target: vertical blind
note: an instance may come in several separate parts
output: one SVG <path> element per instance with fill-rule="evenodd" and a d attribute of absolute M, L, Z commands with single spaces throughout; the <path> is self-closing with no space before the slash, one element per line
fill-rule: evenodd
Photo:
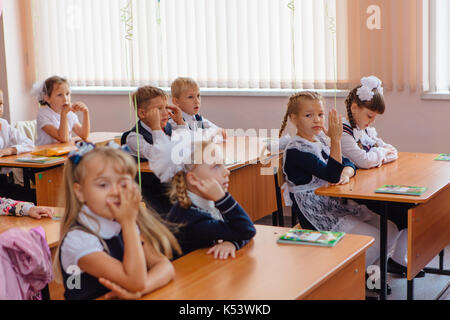
<path fill-rule="evenodd" d="M 450 1 L 446 0 L 427 0 L 429 11 L 425 18 L 427 18 L 425 28 L 429 30 L 425 33 L 430 36 L 426 39 L 425 48 L 424 61 L 424 90 L 435 92 L 450 92 L 450 32 Z"/>
<path fill-rule="evenodd" d="M 67 77 L 73 86 L 138 86 L 146 84 L 167 87 L 177 76 L 188 76 L 196 79 L 201 87 L 238 88 L 313 88 L 317 89 L 332 88 L 335 80 L 336 48 L 332 26 L 336 16 L 336 0 L 81 0 L 33 0 L 32 5 L 37 82 L 55 74 Z M 132 9 L 127 15 L 127 7 Z M 127 28 L 124 19 L 129 21 Z"/>

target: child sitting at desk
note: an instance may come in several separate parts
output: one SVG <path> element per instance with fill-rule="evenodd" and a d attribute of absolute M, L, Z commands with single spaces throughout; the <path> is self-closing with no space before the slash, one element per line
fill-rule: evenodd
<path fill-rule="evenodd" d="M 58 76 L 54 76 L 47 79 L 44 83 L 41 90 L 39 98 L 40 107 L 37 114 L 37 137 L 36 146 L 58 143 L 65 143 L 70 141 L 72 137 L 72 130 L 82 139 L 86 141 L 90 132 L 90 126 L 89 111 L 86 105 L 82 102 L 71 103 L 71 96 L 69 84 L 67 80 Z M 75 112 L 83 112 L 83 122 L 81 125 Z"/>
<path fill-rule="evenodd" d="M 34 148 L 34 143 L 27 137 L 18 130 L 10 125 L 7 120 L 3 119 L 4 108 L 3 91 L 0 89 L 0 158 L 3 157 L 28 152 L 32 151 Z M 13 173 L 13 169 L 9 168 L 0 168 L 0 193 L 5 196 L 15 198 L 19 198 L 22 200 L 31 200 L 31 198 L 26 196 L 25 190 L 22 190 L 22 187 L 14 182 Z"/>
<path fill-rule="evenodd" d="M 293 204 L 292 208 L 293 214 L 296 214 L 303 228 L 315 230 L 338 231 L 372 236 L 376 242 L 366 251 L 366 267 L 376 263 L 379 257 L 380 246 L 379 217 L 365 206 L 351 203 L 346 203 L 339 198 L 319 196 L 314 193 L 316 189 L 329 183 L 334 184 L 346 184 L 356 174 L 356 167 L 347 159 L 342 157 L 341 150 L 342 120 L 334 109 L 330 111 L 328 121 L 328 130 L 324 126 L 325 115 L 321 94 L 306 91 L 295 94 L 290 97 L 280 131 L 281 136 L 289 119 L 297 128 L 297 135 L 291 138 L 284 148 L 283 161 L 283 172 Z M 398 230 L 393 222 L 388 221 L 387 227 L 388 239 L 387 247 L 388 251 L 397 242 Z"/>
<path fill-rule="evenodd" d="M 150 158 L 153 151 L 153 144 L 157 142 L 165 143 L 169 143 L 173 130 L 180 128 L 187 128 L 182 118 L 181 111 L 178 107 L 168 106 L 168 96 L 164 91 L 158 88 L 150 86 L 139 87 L 132 97 L 132 100 L 135 105 L 139 119 L 137 126 L 122 134 L 121 141 L 122 145 L 126 144 L 129 148 L 133 157 L 138 158 L 138 150 L 141 163 L 145 162 Z M 142 175 L 142 190 L 144 199 L 148 201 L 150 206 L 158 212 L 163 217 L 168 213 L 172 205 L 167 194 L 169 187 L 167 184 L 162 184 L 158 178 L 152 173 L 146 173 Z M 174 121 L 174 125 L 168 122 L 169 118 L 169 109 L 171 112 L 171 116 Z"/>
<path fill-rule="evenodd" d="M 200 115 L 201 100 L 200 89 L 197 83 L 191 78 L 180 77 L 172 82 L 171 87 L 172 102 L 182 110 L 183 119 L 188 125 L 190 130 L 195 131 L 199 129 L 203 129 L 202 136 L 207 140 L 216 135 L 221 135 L 225 140 L 227 136 L 225 129 L 220 128 L 207 119 Z"/>
<path fill-rule="evenodd" d="M 200 248 L 210 247 L 207 254 L 213 254 L 214 258 L 226 259 L 230 256 L 234 258 L 236 251 L 246 245 L 256 232 L 255 227 L 245 211 L 239 204 L 227 191 L 230 171 L 225 168 L 222 152 L 218 145 L 211 142 L 199 141 L 192 143 L 187 139 L 187 148 L 183 148 L 183 155 L 179 161 L 172 158 L 174 148 L 159 143 L 154 146 L 158 151 L 153 154 L 150 163 L 151 169 L 164 181 L 172 180 L 171 198 L 175 203 L 168 215 L 166 220 L 180 225 L 180 230 L 176 235 L 184 254 Z"/>

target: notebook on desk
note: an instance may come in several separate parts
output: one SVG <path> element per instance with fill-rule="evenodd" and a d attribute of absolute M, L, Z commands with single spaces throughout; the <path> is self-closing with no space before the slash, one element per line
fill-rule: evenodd
<path fill-rule="evenodd" d="M 67 154 L 71 151 L 75 149 L 75 147 L 73 146 L 67 146 L 63 147 L 56 147 L 39 150 L 30 153 L 33 155 L 46 157 L 50 157 L 59 156 Z"/>
<path fill-rule="evenodd" d="M 20 162 L 31 163 L 50 163 L 65 159 L 62 157 L 55 157 L 35 156 L 27 156 L 29 157 L 24 157 L 18 158 L 14 161 Z"/>

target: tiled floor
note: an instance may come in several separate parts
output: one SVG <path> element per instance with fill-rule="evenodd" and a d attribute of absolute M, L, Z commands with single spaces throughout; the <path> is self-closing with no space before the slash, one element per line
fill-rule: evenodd
<path fill-rule="evenodd" d="M 427 273 L 424 278 L 418 278 L 414 280 L 414 300 L 435 300 L 438 295 L 441 295 L 440 300 L 450 300 L 450 287 L 448 287 L 450 283 L 450 276 L 431 274 Z M 388 300 L 406 300 L 407 294 L 407 280 L 395 276 L 388 273 L 388 282 L 392 290 L 392 294 L 387 296 Z M 446 247 L 444 255 L 444 268 L 448 270 L 450 267 L 450 245 Z M 291 227 L 291 221 L 290 210 L 286 210 L 284 213 L 284 227 Z M 255 224 L 272 225 L 272 216 L 270 215 L 255 222 Z M 427 267 L 438 268 L 438 257 L 435 257 Z"/>

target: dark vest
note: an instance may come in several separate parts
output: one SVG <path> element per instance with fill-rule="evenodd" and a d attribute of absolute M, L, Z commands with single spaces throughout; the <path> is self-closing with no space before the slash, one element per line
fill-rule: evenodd
<path fill-rule="evenodd" d="M 172 206 L 168 195 L 167 194 L 170 189 L 170 183 L 161 183 L 154 173 L 150 172 L 151 173 L 141 173 L 142 193 L 145 201 L 164 218 Z M 140 120 L 138 122 L 138 128 L 139 132 L 147 143 L 153 144 L 152 134 L 143 127 Z M 132 132 L 136 132 L 136 126 L 124 133 L 121 138 L 121 145 L 126 144 L 127 136 Z M 164 131 L 168 136 L 172 136 L 172 127 L 169 122 L 164 129 Z M 140 158 L 140 163 L 149 161 L 144 158 Z M 137 162 L 139 158 L 133 156 Z M 138 177 L 136 177 L 136 181 L 138 181 Z"/>
<path fill-rule="evenodd" d="M 80 289 L 72 288 L 74 289 L 68 289 L 67 284 L 67 280 L 71 275 L 66 273 L 62 266 L 61 259 L 61 251 L 59 257 L 63 279 L 64 288 L 65 288 L 64 296 L 66 300 L 89 300 L 98 298 L 109 292 L 110 290 L 99 283 L 97 278 L 85 272 L 80 274 Z M 120 234 L 108 240 L 106 239 L 102 239 L 104 243 L 109 251 L 109 255 L 117 260 L 122 261 L 124 252 L 124 246 L 121 232 Z M 77 229 L 86 229 L 78 224 L 77 224 Z"/>

